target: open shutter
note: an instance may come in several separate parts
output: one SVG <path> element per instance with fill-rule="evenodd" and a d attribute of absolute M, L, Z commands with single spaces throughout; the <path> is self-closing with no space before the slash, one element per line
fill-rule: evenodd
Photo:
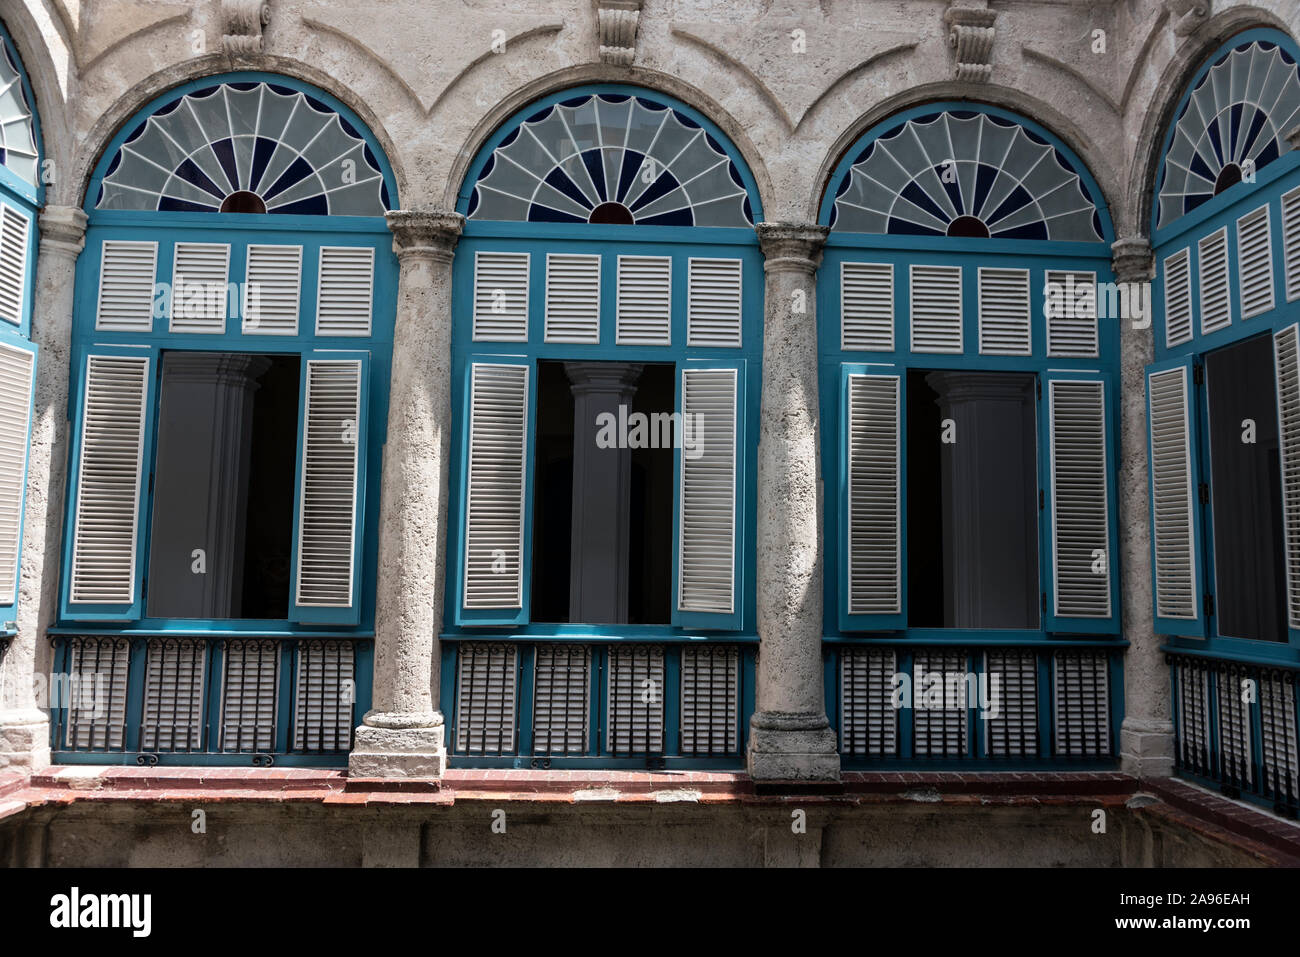
<path fill-rule="evenodd" d="M 2 344 L 0 348 L 0 608 L 16 605 L 31 419 L 35 361 L 35 350 Z M 13 618 L 11 612 L 4 620 Z"/>
<path fill-rule="evenodd" d="M 127 620 L 140 617 L 141 601 L 137 560 L 145 445 L 150 416 L 153 359 L 147 350 L 106 349 L 85 357 L 79 409 L 79 429 L 74 452 L 75 489 L 71 497 L 71 552 L 64 610 L 65 618 L 85 620 Z"/>
<path fill-rule="evenodd" d="M 1205 631 L 1198 551 L 1201 521 L 1198 499 L 1199 475 L 1191 416 L 1194 383 L 1191 359 L 1183 358 L 1147 366 L 1147 386 L 1152 538 L 1153 595 L 1156 633 L 1203 638 Z"/>
<path fill-rule="evenodd" d="M 902 520 L 902 379 L 893 366 L 844 365 L 842 370 L 841 403 L 840 537 L 840 619 L 843 630 L 889 630 L 903 627 L 902 569 L 903 553 Z"/>
<path fill-rule="evenodd" d="M 1296 631 L 1300 629 L 1300 325 L 1292 324 L 1277 331 L 1274 336 L 1276 385 L 1283 515 L 1284 549 L 1286 573 L 1288 622 L 1294 641 Z"/>
<path fill-rule="evenodd" d="M 460 624 L 520 624 L 528 621 L 528 606 L 525 540 L 529 474 L 528 464 L 532 385 L 529 366 L 507 358 L 495 358 L 469 362 L 464 417 L 467 425 L 461 598 L 456 615 Z"/>
<path fill-rule="evenodd" d="M 1105 377 L 1091 373 L 1050 372 L 1044 375 L 1043 395 L 1045 415 L 1041 416 L 1047 460 L 1048 493 L 1045 511 L 1049 531 L 1048 604 L 1045 626 L 1051 632 L 1119 633 L 1118 586 L 1115 563 L 1114 449 L 1109 383 Z"/>
<path fill-rule="evenodd" d="M 30 224 L 29 217 L 8 205 L 0 205 L 0 318 L 16 325 L 21 325 L 25 312 Z"/>
<path fill-rule="evenodd" d="M 743 408 L 743 364 L 709 363 L 687 363 L 681 372 L 678 408 L 681 414 L 681 447 L 675 451 L 679 467 L 677 526 L 677 559 L 673 621 L 674 625 L 736 630 L 742 627 L 738 586 L 741 519 L 741 492 Z"/>
<path fill-rule="evenodd" d="M 360 517 L 363 511 L 368 379 L 368 355 L 364 353 L 315 353 L 303 365 L 303 377 L 299 453 L 299 481 L 295 538 L 292 620 L 304 623 L 356 624 L 359 620 Z"/>

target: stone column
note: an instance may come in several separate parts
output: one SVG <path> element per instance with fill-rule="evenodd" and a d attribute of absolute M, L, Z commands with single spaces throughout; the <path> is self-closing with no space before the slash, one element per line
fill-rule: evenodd
<path fill-rule="evenodd" d="M 748 758 L 749 771 L 756 780 L 837 780 L 840 756 L 824 708 L 822 641 L 823 590 L 821 482 L 818 432 L 819 406 L 815 301 L 815 279 L 827 228 L 807 224 L 763 223 L 756 228 L 765 258 L 764 344 L 757 483 L 757 621 L 759 636 L 756 713 L 752 716 Z"/>
<path fill-rule="evenodd" d="M 400 266 L 386 445 L 383 458 L 373 694 L 372 707 L 358 729 L 348 768 L 353 777 L 440 778 L 446 767 L 444 724 L 438 699 L 445 560 L 451 433 L 451 306 L 453 254 L 465 220 L 458 213 L 404 210 L 387 213 Z"/>
<path fill-rule="evenodd" d="M 1120 750 L 1123 771 L 1142 778 L 1170 776 L 1174 764 L 1169 671 L 1161 653 L 1162 638 L 1154 633 L 1151 573 L 1148 444 L 1145 367 L 1153 358 L 1151 296 L 1129 297 L 1130 313 L 1135 299 L 1145 305 L 1148 315 L 1100 320 L 1120 323 L 1120 438 L 1118 480 L 1122 613 L 1124 634 L 1129 643 L 1124 662 L 1125 716 L 1121 727 Z M 1113 244 L 1113 269 L 1117 283 L 1149 284 L 1153 277 L 1153 259 L 1148 241 L 1129 237 Z"/>
<path fill-rule="evenodd" d="M 86 215 L 77 207 L 48 205 L 37 220 L 40 232 L 31 336 L 39 351 L 36 367 L 34 405 L 29 456 L 17 616 L 17 634 L 7 652 L 0 689 L 0 768 L 10 764 L 38 771 L 49 764 L 48 676 L 52 657 L 45 630 L 56 617 L 69 428 L 68 415 L 71 340 L 76 261 L 84 246 Z"/>

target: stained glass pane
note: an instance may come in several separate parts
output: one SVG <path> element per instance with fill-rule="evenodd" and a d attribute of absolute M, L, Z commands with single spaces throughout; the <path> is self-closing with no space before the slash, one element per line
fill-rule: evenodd
<path fill-rule="evenodd" d="M 36 185 L 38 160 L 32 112 L 23 87 L 20 70 L 10 56 L 9 48 L 0 41 L 4 49 L 0 61 L 0 162 L 26 182 Z"/>

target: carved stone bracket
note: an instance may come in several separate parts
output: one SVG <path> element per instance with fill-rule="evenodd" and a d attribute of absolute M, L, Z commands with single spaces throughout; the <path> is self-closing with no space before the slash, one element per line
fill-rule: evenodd
<path fill-rule="evenodd" d="M 944 21 L 949 27 L 948 44 L 955 49 L 956 79 L 965 82 L 985 82 L 989 79 L 992 68 L 991 58 L 995 35 L 994 24 L 998 13 L 983 7 L 963 6 L 954 5 L 945 10 Z"/>
<path fill-rule="evenodd" d="M 1207 19 L 1210 13 L 1211 0 L 1166 0 L 1165 5 L 1170 14 L 1174 32 L 1177 37 L 1184 37 L 1191 33 Z"/>
<path fill-rule="evenodd" d="M 601 61 L 621 66 L 630 66 L 633 61 L 642 0 L 597 0 L 597 9 L 599 44 L 599 54 Z"/>
<path fill-rule="evenodd" d="M 225 53 L 230 57 L 257 55 L 263 51 L 263 28 L 270 20 L 270 4 L 261 0 L 222 0 L 221 7 L 223 37 L 222 42 Z"/>
<path fill-rule="evenodd" d="M 1297 126 L 1292 129 L 1284 133 L 1284 137 L 1287 141 L 1291 149 L 1296 150 L 1300 150 L 1300 126 Z"/>

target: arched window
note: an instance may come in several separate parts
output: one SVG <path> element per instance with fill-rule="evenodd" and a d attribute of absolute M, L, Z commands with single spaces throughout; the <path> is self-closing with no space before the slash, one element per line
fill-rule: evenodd
<path fill-rule="evenodd" d="M 73 434 L 58 634 L 64 670 L 112 675 L 93 714 L 75 707 L 58 712 L 54 747 L 72 756 L 87 751 L 142 753 L 147 761 L 250 761 L 343 762 L 368 699 L 369 638 L 373 629 L 380 468 L 394 325 L 396 266 L 384 214 L 395 194 L 393 175 L 373 136 L 341 102 L 287 77 L 244 73 L 195 80 L 156 99 L 114 137 L 97 165 L 87 195 L 88 229 L 78 267 L 72 348 Z"/>
<path fill-rule="evenodd" d="M 1300 662 L 1300 153 L 1293 146 L 1300 123 L 1300 46 L 1275 30 L 1253 30 L 1229 40 L 1200 66 L 1185 90 L 1163 144 L 1152 219 L 1156 280 L 1155 358 L 1147 377 L 1151 470 L 1155 630 L 1189 655 L 1173 656 L 1179 768 L 1290 808 L 1300 807 L 1293 670 Z M 1238 679 L 1253 681 L 1254 695 L 1238 694 Z"/>
<path fill-rule="evenodd" d="M 459 443 L 452 480 L 443 700 L 454 702 L 450 749 L 461 763 L 740 764 L 752 695 L 752 651 L 755 638 L 754 491 L 762 327 L 762 263 L 752 222 L 760 213 L 754 182 L 735 149 L 700 113 L 665 96 L 635 87 L 603 86 L 563 91 L 528 106 L 493 134 L 471 166 L 459 200 L 468 220 L 454 263 L 453 409 Z"/>
<path fill-rule="evenodd" d="M 1116 378 L 1119 314 L 1130 304 L 1110 280 L 1111 224 L 1096 184 L 1074 153 L 1039 125 L 1001 109 L 968 103 L 936 103 L 914 108 L 879 123 L 846 152 L 828 184 L 820 219 L 831 227 L 819 276 L 819 339 L 826 530 L 826 623 L 837 674 L 828 683 L 844 761 L 1023 759 L 1102 760 L 1114 755 L 1117 658 L 1109 652 L 1119 628 L 1115 496 Z M 893 707 L 894 675 L 906 675 L 912 707 Z M 941 688 L 961 687 L 960 700 L 926 701 L 932 678 Z"/>

